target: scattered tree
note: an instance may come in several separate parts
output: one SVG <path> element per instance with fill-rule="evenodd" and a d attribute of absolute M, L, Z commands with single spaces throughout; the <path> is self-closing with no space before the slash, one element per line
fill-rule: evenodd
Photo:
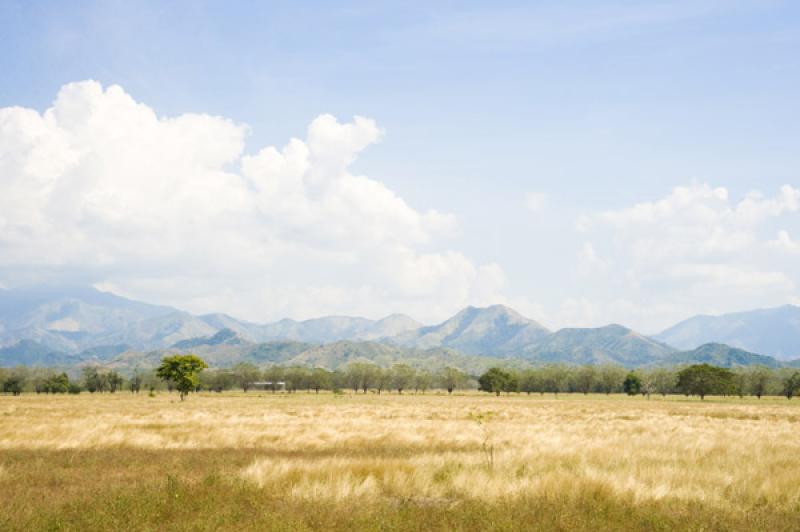
<path fill-rule="evenodd" d="M 462 371 L 452 367 L 446 367 L 439 371 L 437 378 L 437 383 L 450 394 L 456 389 L 464 387 L 469 380 L 469 376 Z"/>
<path fill-rule="evenodd" d="M 199 375 L 202 370 L 208 367 L 205 361 L 195 355 L 188 354 L 186 355 L 176 355 L 163 358 L 161 364 L 156 371 L 157 376 L 166 382 L 172 383 L 179 392 L 181 401 L 184 400 L 188 393 L 196 389 L 199 383 Z"/>
<path fill-rule="evenodd" d="M 729 369 L 712 366 L 708 364 L 697 364 L 685 368 L 678 373 L 677 387 L 685 393 L 693 395 L 699 395 L 702 401 L 706 395 L 723 395 L 731 392 L 733 388 L 734 375 Z"/>
<path fill-rule="evenodd" d="M 508 372 L 496 367 L 493 367 L 480 376 L 478 380 L 480 390 L 485 392 L 494 393 L 499 396 L 501 392 L 509 390 L 515 381 L 512 375 Z"/>

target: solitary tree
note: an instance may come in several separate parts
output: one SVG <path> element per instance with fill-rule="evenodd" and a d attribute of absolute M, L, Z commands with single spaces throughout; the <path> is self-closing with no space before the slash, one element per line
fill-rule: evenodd
<path fill-rule="evenodd" d="M 158 377 L 167 382 L 171 382 L 179 392 L 181 401 L 183 401 L 190 391 L 194 390 L 199 385 L 199 374 L 203 369 L 208 367 L 204 360 L 194 355 L 189 354 L 185 355 L 176 355 L 163 358 L 161 364 L 157 369 L 156 373 Z"/>

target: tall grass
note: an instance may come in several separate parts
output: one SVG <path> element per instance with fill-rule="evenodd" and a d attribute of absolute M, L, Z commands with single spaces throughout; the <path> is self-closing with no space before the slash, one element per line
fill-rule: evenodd
<path fill-rule="evenodd" d="M 677 397 L 666 400 L 597 396 L 564 398 L 421 395 L 386 396 L 249 394 L 196 395 L 184 403 L 166 393 L 154 398 L 126 395 L 0 398 L 0 529 L 178 528 L 195 529 L 243 528 L 438 529 L 642 529 L 800 529 L 800 409 L 786 400 L 700 402 Z M 493 446 L 491 466 L 487 468 L 487 437 Z"/>

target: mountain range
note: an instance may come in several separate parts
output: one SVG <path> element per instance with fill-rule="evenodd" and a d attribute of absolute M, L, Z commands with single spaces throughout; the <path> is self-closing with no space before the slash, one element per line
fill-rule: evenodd
<path fill-rule="evenodd" d="M 800 306 L 786 305 L 776 308 L 762 309 L 711 316 L 703 315 L 692 317 L 677 324 L 654 336 L 658 340 L 682 349 L 689 349 L 702 344 L 713 342 L 723 343 L 746 350 L 765 354 L 783 360 L 800 357 Z"/>
<path fill-rule="evenodd" d="M 621 325 L 614 324 L 595 328 L 566 328 L 553 331 L 503 305 L 466 308 L 438 325 L 424 326 L 405 315 L 396 314 L 377 320 L 356 317 L 332 316 L 302 321 L 286 319 L 261 325 L 222 314 L 195 315 L 170 307 L 139 302 L 84 286 L 38 287 L 0 291 L 0 365 L 26 364 L 68 366 L 97 362 L 125 368 L 156 363 L 166 352 L 193 351 L 203 355 L 211 364 L 223 366 L 242 361 L 336 367 L 353 360 L 369 360 L 383 365 L 400 361 L 422 366 L 456 365 L 477 370 L 493 364 L 534 364 L 549 363 L 592 364 L 613 363 L 631 367 L 677 364 L 704 361 L 726 366 L 760 364 L 778 368 L 788 357 L 800 355 L 800 308 L 791 306 L 714 317 L 700 316 L 686 320 L 650 338 Z"/>

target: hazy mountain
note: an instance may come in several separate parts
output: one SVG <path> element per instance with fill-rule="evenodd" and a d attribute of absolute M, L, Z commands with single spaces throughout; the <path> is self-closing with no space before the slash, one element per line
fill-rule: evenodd
<path fill-rule="evenodd" d="M 201 346 L 236 345 L 242 345 L 248 343 L 244 340 L 233 330 L 229 328 L 225 328 L 220 330 L 212 336 L 201 337 L 183 340 L 177 342 L 172 346 L 179 349 L 189 349 Z"/>
<path fill-rule="evenodd" d="M 80 357 L 59 352 L 32 340 L 22 340 L 13 345 L 0 348 L 0 367 L 7 367 L 19 365 L 56 367 L 61 366 L 72 366 L 76 365 L 81 361 Z"/>
<path fill-rule="evenodd" d="M 277 339 L 324 343 L 342 340 L 372 340 L 394 335 L 420 327 L 419 323 L 404 315 L 393 315 L 377 321 L 358 317 L 332 316 L 300 321 L 285 319 L 278 322 L 261 326 L 258 340 L 273 340 Z"/>
<path fill-rule="evenodd" d="M 757 354 L 723 344 L 715 343 L 708 343 L 693 350 L 674 353 L 667 356 L 658 362 L 658 365 L 670 366 L 686 364 L 696 364 L 707 363 L 715 366 L 728 367 L 761 365 L 772 368 L 778 368 L 782 365 L 779 361 L 772 357 Z"/>
<path fill-rule="evenodd" d="M 538 342 L 529 346 L 522 351 L 526 359 L 542 363 L 558 362 L 577 364 L 593 364 L 612 363 L 633 367 L 648 364 L 677 351 L 673 348 L 620 325 L 609 325 L 601 328 L 565 328 L 545 337 Z"/>
<path fill-rule="evenodd" d="M 40 286 L 32 288 L 0 290 L 0 346 L 12 346 L 23 340 L 32 340 L 54 351 L 68 353 L 77 353 L 102 347 L 102 353 L 93 353 L 86 356 L 101 357 L 122 352 L 116 346 L 124 346 L 133 350 L 149 350 L 165 348 L 183 341 L 197 341 L 200 345 L 223 329 L 232 330 L 241 341 L 258 342 L 285 340 L 319 343 L 348 339 L 357 340 L 374 340 L 419 328 L 419 324 L 407 316 L 395 315 L 379 320 L 351 317 L 325 317 L 306 321 L 284 320 L 269 324 L 257 324 L 236 319 L 224 314 L 210 314 L 198 316 L 169 307 L 138 302 L 83 286 Z"/>
<path fill-rule="evenodd" d="M 486 308 L 468 307 L 444 322 L 434 326 L 424 327 L 391 337 L 388 341 L 396 345 L 425 349 L 435 347 L 449 347 L 468 354 L 485 355 L 503 355 L 520 349 L 547 336 L 549 331 L 533 320 L 524 317 L 513 310 L 502 305 L 494 305 Z"/>
<path fill-rule="evenodd" d="M 574 364 L 616 363 L 631 367 L 646 365 L 706 362 L 722 365 L 777 364 L 773 359 L 754 354 L 758 352 L 786 358 L 800 356 L 800 308 L 792 306 L 717 316 L 697 316 L 675 326 L 652 339 L 617 324 L 598 328 L 566 328 L 552 333 L 538 323 L 500 304 L 484 308 L 468 307 L 442 323 L 424 327 L 407 316 L 395 314 L 380 320 L 342 316 L 332 316 L 302 321 L 288 319 L 266 324 L 251 323 L 223 314 L 194 315 L 169 307 L 142 303 L 82 286 L 41 287 L 0 291 L 0 364 L 48 364 L 111 363 L 126 367 L 150 364 L 169 352 L 197 352 L 215 366 L 229 366 L 237 362 L 319 365 L 335 368 L 354 360 L 369 360 L 384 365 L 400 361 L 423 365 L 459 365 L 472 368 L 485 367 L 488 361 L 503 364 L 560 362 Z M 683 348 L 682 353 L 668 344 Z"/>
<path fill-rule="evenodd" d="M 133 325 L 149 320 L 156 321 L 177 311 L 169 307 L 141 303 L 83 286 L 38 286 L 32 288 L 0 290 L 0 345 L 11 345 L 21 340 L 33 340 L 55 350 L 69 352 L 77 352 L 90 347 L 124 343 L 135 345 L 145 345 L 128 333 Z"/>
<path fill-rule="evenodd" d="M 800 357 L 800 307 L 789 305 L 780 307 L 727 314 L 716 316 L 696 316 L 681 322 L 655 336 L 659 340 L 682 349 L 692 349 L 699 345 L 715 342 L 722 343 L 750 351 L 765 354 L 782 360 Z"/>

